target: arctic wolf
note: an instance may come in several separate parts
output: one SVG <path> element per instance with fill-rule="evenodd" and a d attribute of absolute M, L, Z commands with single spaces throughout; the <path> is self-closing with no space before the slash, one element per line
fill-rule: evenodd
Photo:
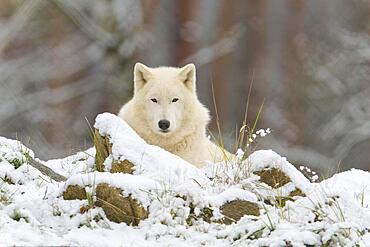
<path fill-rule="evenodd" d="M 196 92 L 196 70 L 194 64 L 189 64 L 181 68 L 167 67 L 150 68 L 138 62 L 134 68 L 134 95 L 132 99 L 122 107 L 118 115 L 130 125 L 147 143 L 161 147 L 166 150 L 181 157 L 197 167 L 203 166 L 206 160 L 213 162 L 219 162 L 225 159 L 225 152 L 220 148 L 209 140 L 206 135 L 206 127 L 210 119 L 209 110 L 199 102 Z"/>

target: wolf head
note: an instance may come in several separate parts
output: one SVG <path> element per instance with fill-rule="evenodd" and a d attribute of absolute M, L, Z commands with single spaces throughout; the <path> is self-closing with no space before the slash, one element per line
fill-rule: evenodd
<path fill-rule="evenodd" d="M 196 70 L 194 64 L 189 64 L 181 68 L 166 67 L 150 68 L 140 63 L 136 63 L 134 70 L 134 95 L 133 99 L 142 118 L 145 123 L 146 127 L 156 134 L 163 136 L 169 136 L 173 133 L 178 133 L 182 131 L 194 131 L 198 122 L 207 123 L 209 119 L 209 115 L 207 110 L 199 101 L 196 94 Z"/>

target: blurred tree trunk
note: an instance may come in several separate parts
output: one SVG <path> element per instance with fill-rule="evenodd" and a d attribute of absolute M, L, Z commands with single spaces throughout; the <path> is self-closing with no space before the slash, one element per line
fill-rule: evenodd
<path fill-rule="evenodd" d="M 286 0 L 281 1 L 270 1 L 270 3 L 267 7 L 267 14 L 266 18 L 267 22 L 266 43 L 266 61 L 264 69 L 265 91 L 265 96 L 266 102 L 264 110 L 264 116 L 268 124 L 268 126 L 276 130 L 283 131 L 286 124 L 285 116 L 282 108 L 285 94 L 284 87 L 285 76 L 283 72 L 283 62 L 284 58 L 283 47 L 285 40 L 284 32 L 286 25 Z"/>
<path fill-rule="evenodd" d="M 54 153 L 58 153 L 58 150 L 67 150 L 71 153 L 73 145 L 73 132 L 69 130 L 70 126 L 73 126 L 75 120 L 74 116 L 79 116 L 78 107 L 80 104 L 80 99 L 77 98 L 55 104 L 56 103 L 49 103 L 50 118 L 47 121 L 44 134 L 48 142 L 53 144 Z M 66 16 L 62 14 L 58 8 L 46 8 L 49 21 L 47 25 L 48 29 L 48 47 L 55 47 L 63 43 L 68 35 L 65 34 L 71 33 L 74 28 L 70 23 Z M 56 79 L 47 81 L 47 88 L 51 91 L 56 90 L 78 79 L 73 75 L 69 74 L 64 58 L 59 56 L 61 54 L 55 54 L 49 54 L 52 59 L 52 72 L 54 73 L 52 77 Z"/>
<path fill-rule="evenodd" d="M 232 82 L 230 80 L 230 71 L 226 68 L 230 67 L 232 60 L 232 54 L 228 54 L 221 57 L 214 61 L 212 68 L 212 74 L 208 76 L 212 87 L 213 83 L 214 90 L 214 94 L 215 102 L 213 100 L 213 95 L 211 96 L 212 98 L 210 109 L 213 117 L 213 121 L 211 122 L 210 129 L 217 135 L 218 128 L 217 127 L 217 115 L 219 116 L 220 131 L 225 134 L 226 129 L 223 123 L 227 123 L 228 121 L 229 100 L 228 96 L 229 90 L 229 86 Z M 223 11 L 218 13 L 217 25 L 215 30 L 217 35 L 217 39 L 219 40 L 227 36 L 229 31 L 233 24 L 233 9 L 235 2 L 226 1 L 224 0 L 221 4 L 221 8 Z M 217 113 L 216 112 L 215 103 L 217 107 Z"/>
<path fill-rule="evenodd" d="M 236 114 L 240 114 L 243 119 L 246 105 L 246 100 L 249 92 L 249 88 L 251 88 L 251 96 L 249 102 L 247 125 L 251 128 L 256 120 L 259 108 L 261 107 L 264 99 L 268 97 L 264 92 L 264 88 L 266 83 L 266 79 L 265 77 L 267 61 L 269 60 L 267 47 L 268 43 L 267 38 L 268 25 L 267 21 L 268 13 L 267 11 L 269 2 L 265 0 L 258 1 L 248 0 L 249 1 L 244 1 L 246 9 L 246 16 L 244 17 L 246 22 L 246 39 L 243 45 L 245 48 L 245 52 L 238 54 L 238 59 L 240 62 L 240 73 L 236 76 L 242 76 L 242 82 L 245 86 L 239 89 L 245 97 L 240 96 L 244 102 L 237 103 L 242 110 L 243 111 Z M 258 123 L 258 126 L 266 126 L 266 118 L 261 118 Z M 266 112 L 266 107 L 264 107 L 262 112 Z"/>
<path fill-rule="evenodd" d="M 151 21 L 151 32 L 150 43 L 140 54 L 143 63 L 149 66 L 171 65 L 175 65 L 176 61 L 176 57 L 173 55 L 176 48 L 175 40 L 176 40 L 175 34 L 178 27 L 176 22 L 177 8 L 178 1 L 166 0 L 161 0 L 158 4 L 155 9 L 150 9 L 149 12 L 153 11 L 152 15 L 153 17 Z"/>
<path fill-rule="evenodd" d="M 196 2 L 198 1 L 192 0 L 188 0 L 186 1 L 178 1 L 176 11 L 176 17 L 177 28 L 178 32 L 175 32 L 176 37 L 175 38 L 175 48 L 174 52 L 175 66 L 180 66 L 181 61 L 183 61 L 186 57 L 195 52 L 195 49 L 193 41 L 193 37 L 195 30 L 192 30 L 194 21 L 196 17 Z"/>
<path fill-rule="evenodd" d="M 301 59 L 303 50 L 300 50 L 303 48 L 301 42 L 305 41 L 304 27 L 305 5 L 305 1 L 301 0 L 289 1 L 287 3 L 285 16 L 289 16 L 289 20 L 285 20 L 290 24 L 285 26 L 281 35 L 287 39 L 282 42 L 282 50 L 286 51 L 285 56 L 281 61 L 283 72 L 285 78 L 282 87 L 285 96 L 281 106 L 282 109 L 286 109 L 284 114 L 285 114 L 288 125 L 289 132 L 284 130 L 286 141 L 287 141 L 294 145 L 302 145 L 307 141 L 305 133 L 307 121 L 306 120 L 305 101 L 307 97 L 306 92 L 306 88 L 307 84 L 304 77 L 301 72 L 303 69 L 303 64 Z"/>
<path fill-rule="evenodd" d="M 0 18 L 5 18 L 9 17 L 12 13 L 12 9 L 13 5 L 12 5 L 10 0 L 4 0 L 0 1 Z"/>
<path fill-rule="evenodd" d="M 215 32 L 217 25 L 217 21 L 220 11 L 221 4 L 222 0 L 205 0 L 201 1 L 198 1 L 196 5 L 197 11 L 197 15 L 196 19 L 199 24 L 199 41 L 197 47 L 197 49 L 208 47 L 217 41 L 217 36 L 219 35 Z M 205 64 L 197 65 L 197 90 L 199 95 L 202 102 L 209 107 L 213 105 L 211 87 L 211 83 L 212 65 L 210 62 Z M 203 11 L 206 9 L 208 11 Z"/>
<path fill-rule="evenodd" d="M 235 21 L 237 23 L 244 29 L 239 40 L 237 40 L 236 46 L 238 47 L 237 51 L 232 54 L 233 58 L 230 69 L 229 96 L 228 94 L 229 102 L 229 106 L 228 119 L 226 127 L 229 130 L 233 130 L 237 131 L 239 130 L 244 119 L 245 112 L 244 108 L 246 105 L 248 95 L 249 87 L 253 79 L 253 69 L 251 65 L 254 61 L 251 61 L 250 51 L 248 48 L 250 38 L 249 33 L 250 29 L 248 23 L 248 13 L 247 2 L 243 0 L 239 1 L 234 1 L 238 3 L 234 5 Z M 254 94 L 253 97 L 257 95 Z"/>

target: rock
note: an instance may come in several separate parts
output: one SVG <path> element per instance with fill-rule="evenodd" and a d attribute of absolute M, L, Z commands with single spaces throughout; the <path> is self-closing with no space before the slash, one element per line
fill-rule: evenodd
<path fill-rule="evenodd" d="M 285 173 L 284 173 L 280 170 L 276 168 L 271 168 L 264 170 L 260 171 L 256 171 L 253 173 L 257 175 L 260 177 L 260 181 L 266 184 L 275 189 L 276 188 L 278 188 L 292 181 L 291 180 Z"/>
<path fill-rule="evenodd" d="M 124 173 L 133 174 L 134 169 L 134 165 L 129 161 L 125 159 L 125 160 L 117 162 L 118 161 L 113 162 L 110 172 L 113 173 L 120 173 L 118 172 Z"/>
<path fill-rule="evenodd" d="M 291 192 L 287 191 L 288 192 L 279 191 L 278 193 L 274 192 L 270 195 L 265 197 L 265 202 L 271 205 L 275 205 L 281 208 L 285 207 L 287 201 L 294 201 L 294 197 L 299 196 L 305 196 L 305 195 L 300 188 L 298 188 L 296 184 L 294 184 L 290 177 L 282 171 L 277 168 L 273 167 L 271 168 L 267 168 L 263 170 L 253 172 L 260 177 L 259 181 L 269 185 L 272 189 L 276 189 L 280 188 L 289 183 L 293 183 L 292 190 Z"/>
<path fill-rule="evenodd" d="M 96 186 L 96 196 L 97 200 L 95 204 L 97 206 L 102 207 L 108 219 L 115 222 L 119 223 L 124 222 L 128 225 L 132 225 L 137 226 L 141 220 L 146 219 L 148 215 L 147 211 L 134 199 L 131 196 L 125 197 L 122 196 L 122 190 L 117 188 L 112 187 L 105 183 L 103 183 Z"/>
<path fill-rule="evenodd" d="M 125 197 L 122 194 L 122 190 L 117 188 L 112 187 L 105 183 L 97 184 L 95 191 L 96 201 L 94 202 L 94 206 L 101 207 L 104 211 L 108 219 L 115 222 L 119 223 L 123 222 L 128 225 L 132 225 L 137 226 L 141 220 L 146 219 L 148 215 L 147 211 L 141 205 L 137 200 L 132 198 L 131 196 Z M 66 200 L 77 200 L 75 199 L 85 200 L 87 199 L 86 192 L 85 188 L 77 185 L 70 185 L 63 193 L 63 198 Z M 80 210 L 81 213 L 87 212 L 88 208 L 85 210 Z"/>
<path fill-rule="evenodd" d="M 105 136 L 101 136 L 98 130 L 95 130 L 94 135 L 94 145 L 96 150 L 95 161 L 96 170 L 102 172 L 106 171 L 105 166 L 104 168 L 104 163 L 107 157 L 112 154 L 112 145 L 109 140 L 109 138 Z M 126 159 L 122 161 L 117 160 L 119 161 L 114 160 L 112 164 L 112 166 L 110 170 L 111 173 L 117 173 L 119 172 L 124 173 L 133 174 L 134 169 L 134 165 L 128 160 Z"/>
<path fill-rule="evenodd" d="M 214 222 L 228 225 L 238 221 L 244 216 L 247 215 L 260 216 L 259 207 L 256 203 L 238 199 L 226 203 L 220 207 L 221 213 L 225 216 L 221 219 L 212 221 Z M 199 215 L 194 215 L 194 206 L 190 203 L 190 213 L 188 219 L 186 220 L 188 225 L 192 225 L 194 221 L 201 219 L 206 222 L 211 223 L 213 215 L 213 210 L 209 207 L 205 207 L 201 209 Z"/>
<path fill-rule="evenodd" d="M 63 193 L 63 198 L 66 200 L 77 200 L 75 199 L 83 200 L 87 199 L 86 192 L 85 188 L 82 187 L 77 185 L 69 185 L 65 191 Z"/>
<path fill-rule="evenodd" d="M 106 137 L 101 136 L 98 130 L 95 130 L 94 134 L 93 135 L 93 139 L 94 145 L 96 150 L 95 161 L 96 170 L 102 172 L 104 171 L 104 166 L 103 164 L 104 162 L 111 152 L 111 144 L 109 143 L 109 139 Z"/>
<path fill-rule="evenodd" d="M 288 162 L 286 158 L 282 157 L 272 150 L 259 150 L 252 153 L 248 158 L 251 172 L 260 177 L 259 181 L 268 186 L 272 189 L 266 188 L 260 193 L 263 199 L 271 200 L 269 198 L 278 196 L 290 198 L 297 196 L 304 196 L 310 189 L 312 185 L 302 172 L 298 170 L 295 166 Z"/>
<path fill-rule="evenodd" d="M 143 208 L 139 202 L 130 196 L 124 197 L 121 189 L 113 187 L 106 183 L 101 183 L 96 186 L 95 191 L 96 200 L 93 204 L 94 206 L 101 207 L 109 220 L 119 223 L 124 222 L 129 225 L 137 226 L 140 221 L 148 217 L 148 212 Z M 107 170 L 104 165 L 104 163 L 108 156 L 112 154 L 112 145 L 109 140 L 109 137 L 105 136 L 101 136 L 98 130 L 95 130 L 93 134 L 94 140 L 94 145 L 96 150 L 95 161 L 96 170 L 100 172 L 104 172 Z M 87 199 L 85 188 L 75 185 L 70 185 L 63 194 L 63 198 L 66 200 L 83 199 Z M 110 170 L 111 173 L 127 173 L 132 174 L 134 170 L 134 166 L 130 161 L 126 159 L 122 161 L 113 160 L 111 169 Z M 83 214 L 85 212 L 90 208 L 81 208 L 80 210 Z"/>
<path fill-rule="evenodd" d="M 227 225 L 240 220 L 243 216 L 248 215 L 258 216 L 260 215 L 259 208 L 257 204 L 252 202 L 241 200 L 233 200 L 223 205 L 220 209 L 221 213 L 225 216 L 221 221 L 220 223 L 227 224 Z"/>

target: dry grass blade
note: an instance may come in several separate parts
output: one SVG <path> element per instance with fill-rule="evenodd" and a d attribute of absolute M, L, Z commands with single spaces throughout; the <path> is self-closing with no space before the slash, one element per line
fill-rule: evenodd
<path fill-rule="evenodd" d="M 250 85 L 247 99 L 246 104 L 244 118 L 242 125 L 241 130 L 237 131 L 237 139 L 236 143 L 235 152 L 236 152 L 238 148 L 243 147 L 244 140 L 245 134 L 245 129 L 247 126 L 247 121 L 249 109 L 249 105 L 251 93 L 253 87 L 254 81 L 254 72 L 253 70 L 251 83 Z"/>
<path fill-rule="evenodd" d="M 228 153 L 225 149 L 225 147 L 223 139 L 221 133 L 221 128 L 219 118 L 218 110 L 216 101 L 215 96 L 213 82 L 211 84 L 212 92 L 212 96 L 215 110 L 216 118 L 216 123 L 218 131 L 218 138 L 217 138 L 209 131 L 210 134 L 212 138 L 215 142 L 216 144 L 221 150 L 222 151 L 224 160 L 229 161 L 229 158 L 227 154 Z"/>
<path fill-rule="evenodd" d="M 242 160 L 244 160 L 252 153 L 252 149 L 250 148 L 249 147 L 251 143 L 249 139 L 250 139 L 251 135 L 255 132 L 256 128 L 261 116 L 262 110 L 264 105 L 265 99 L 264 99 L 260 107 L 253 125 L 252 130 L 251 128 L 248 134 L 248 137 L 245 144 L 244 149 L 245 151 L 243 155 Z"/>

